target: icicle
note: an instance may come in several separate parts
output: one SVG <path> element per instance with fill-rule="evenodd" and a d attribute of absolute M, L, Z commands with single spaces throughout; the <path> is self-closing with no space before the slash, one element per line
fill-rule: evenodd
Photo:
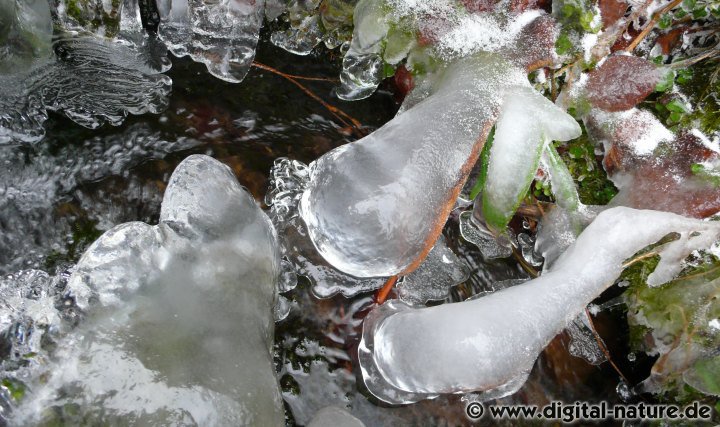
<path fill-rule="evenodd" d="M 177 56 L 189 56 L 195 61 L 205 64 L 211 74 L 223 80 L 236 83 L 242 81 L 249 69 L 254 58 L 260 30 L 263 23 L 265 0 L 224 0 L 218 1 L 196 0 L 158 0 L 161 22 L 159 28 L 159 35 L 173 54 Z"/>

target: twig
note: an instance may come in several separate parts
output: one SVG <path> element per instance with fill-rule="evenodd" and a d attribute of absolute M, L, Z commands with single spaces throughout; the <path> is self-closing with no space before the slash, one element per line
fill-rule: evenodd
<path fill-rule="evenodd" d="M 619 368 L 614 362 L 605 344 L 599 335 L 594 325 L 590 311 L 586 308 L 585 310 L 588 320 L 590 328 L 599 347 L 610 364 L 617 373 L 627 385 L 631 385 L 629 381 Z"/>
<path fill-rule="evenodd" d="M 657 251 L 651 251 L 637 256 L 627 261 L 622 264 L 622 268 L 625 269 L 630 266 L 638 262 L 655 256 L 659 254 Z"/>
<path fill-rule="evenodd" d="M 398 275 L 389 277 L 377 294 L 376 297 L 377 304 L 381 304 L 385 302 L 390 292 L 398 280 Z"/>
<path fill-rule="evenodd" d="M 652 30 L 656 24 L 663 15 L 668 12 L 674 8 L 682 2 L 682 0 L 674 0 L 662 9 L 658 12 L 654 13 L 650 20 L 643 29 L 638 35 L 628 46 L 625 50 L 627 52 L 632 52 L 639 44 Z"/>
<path fill-rule="evenodd" d="M 355 128 L 359 134 L 363 135 L 361 123 L 357 120 L 344 112 L 338 108 L 331 105 L 326 102 L 301 83 L 297 81 L 298 76 L 291 75 L 280 71 L 274 68 L 254 61 L 252 65 L 263 70 L 271 72 L 286 79 L 295 85 L 312 98 L 320 103 L 332 114 L 346 126 Z M 305 78 L 305 80 L 316 80 L 320 78 Z"/>
<path fill-rule="evenodd" d="M 675 69 L 688 67 L 704 60 L 712 57 L 715 55 L 720 55 L 720 47 L 716 47 L 703 53 L 690 58 L 689 58 L 669 64 L 670 69 Z"/>

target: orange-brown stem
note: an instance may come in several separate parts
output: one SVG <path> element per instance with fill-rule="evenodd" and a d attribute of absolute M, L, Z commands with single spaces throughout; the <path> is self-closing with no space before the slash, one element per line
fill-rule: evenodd
<path fill-rule="evenodd" d="M 667 13 L 678 5 L 683 1 L 681 0 L 674 0 L 662 9 L 654 14 L 650 20 L 643 29 L 633 41 L 627 47 L 624 51 L 632 52 L 639 44 L 652 30 L 663 15 Z"/>
<path fill-rule="evenodd" d="M 346 126 L 350 127 L 354 127 L 359 134 L 362 135 L 362 126 L 360 122 L 338 108 L 331 105 L 326 102 L 305 86 L 296 80 L 301 78 L 305 80 L 327 80 L 329 79 L 321 78 L 303 77 L 287 74 L 267 65 L 257 62 L 253 62 L 253 66 L 260 69 L 271 72 L 286 79 L 295 85 L 312 98 L 321 104 L 342 123 Z"/>
<path fill-rule="evenodd" d="M 397 281 L 399 276 L 392 276 L 386 280 L 382 288 L 377 292 L 376 299 L 377 304 L 381 304 L 385 302 L 390 292 L 393 288 Z"/>

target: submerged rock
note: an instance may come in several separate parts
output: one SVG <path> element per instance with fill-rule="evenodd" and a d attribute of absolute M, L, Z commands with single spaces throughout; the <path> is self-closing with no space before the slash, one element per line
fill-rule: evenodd
<path fill-rule="evenodd" d="M 385 402 L 397 404 L 409 403 L 447 393 L 456 393 L 480 390 L 484 399 L 498 398 L 515 392 L 525 381 L 538 355 L 551 339 L 577 317 L 591 301 L 610 285 L 623 269 L 623 263 L 635 253 L 672 232 L 679 232 L 681 237 L 667 248 L 667 259 L 663 256 L 656 272 L 663 278 L 668 278 L 681 254 L 687 255 L 694 249 L 710 247 L 720 236 L 720 223 L 695 220 L 668 213 L 618 207 L 602 212 L 545 274 L 529 282 L 504 289 L 476 300 L 427 308 L 415 309 L 397 301 L 386 303 L 369 314 L 365 321 L 359 352 L 359 358 L 365 384 L 374 395 Z M 661 257 L 666 253 L 659 247 Z"/>
<path fill-rule="evenodd" d="M 112 228 L 93 244 L 82 257 L 68 283 L 69 293 L 88 318 L 58 346 L 57 362 L 42 381 L 31 385 L 33 392 L 16 412 L 16 420 L 23 424 L 54 418 L 72 424 L 81 420 L 112 424 L 121 421 L 139 424 L 222 425 L 283 425 L 283 406 L 272 362 L 273 316 L 280 262 L 276 235 L 269 220 L 246 191 L 237 182 L 230 169 L 210 157 L 194 155 L 183 161 L 172 175 L 163 200 L 159 225 L 151 226 L 137 221 Z"/>

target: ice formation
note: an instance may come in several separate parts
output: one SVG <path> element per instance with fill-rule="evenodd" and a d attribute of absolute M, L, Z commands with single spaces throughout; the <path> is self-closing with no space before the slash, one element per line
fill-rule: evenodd
<path fill-rule="evenodd" d="M 308 427 L 365 427 L 364 423 L 352 415 L 344 409 L 337 406 L 330 406 L 320 410 L 311 421 L 308 425 Z"/>
<path fill-rule="evenodd" d="M 77 414 L 67 408 L 78 408 L 85 423 L 89 418 L 99 423 L 123 422 L 216 425 L 284 425 L 284 411 L 272 362 L 273 312 L 280 259 L 273 226 L 251 197 L 238 183 L 229 168 L 208 157 L 194 154 L 183 161 L 172 175 L 163 200 L 159 225 L 151 226 L 141 222 L 124 223 L 107 232 L 86 251 L 68 281 L 69 294 L 88 318 L 58 346 L 57 363 L 43 379 L 29 387 L 34 391 L 16 411 L 15 421 L 29 423 L 48 416 L 44 408 L 57 408 L 58 416 L 70 423 Z"/>
<path fill-rule="evenodd" d="M 3 0 L 0 4 L 0 73 L 8 73 L 17 68 L 25 69 L 29 67 L 33 62 L 47 58 L 51 51 L 52 25 L 48 0 Z"/>
<path fill-rule="evenodd" d="M 397 301 L 386 303 L 369 314 L 365 321 L 359 352 L 359 358 L 365 384 L 374 395 L 388 403 L 409 403 L 441 394 L 482 390 L 484 398 L 495 398 L 515 392 L 524 382 L 538 355 L 551 339 L 577 317 L 589 303 L 611 284 L 623 269 L 623 263 L 639 250 L 658 241 L 671 232 L 679 232 L 682 237 L 669 248 L 669 259 L 661 258 L 657 279 L 670 278 L 667 265 L 696 249 L 709 246 L 720 237 L 720 223 L 695 220 L 668 213 L 619 207 L 602 212 L 568 249 L 550 270 L 537 279 L 499 291 L 481 298 L 457 304 L 447 304 L 430 308 L 414 309 Z"/>
<path fill-rule="evenodd" d="M 212 75 L 229 82 L 241 82 L 248 72 L 255 55 L 255 51 L 264 17 L 265 0 L 223 0 L 219 1 L 197 0 L 157 0 L 161 22 L 159 28 L 159 35 L 173 54 L 177 56 L 190 56 L 193 60 L 204 64 Z"/>
<path fill-rule="evenodd" d="M 123 39 L 113 40 L 89 35 L 75 23 L 65 19 L 63 2 L 54 5 L 59 25 L 52 43 L 53 23 L 48 3 L 42 0 L 26 2 L 5 0 L 0 11 L 0 21 L 6 21 L 0 41 L 7 39 L 0 51 L 0 143 L 39 140 L 44 135 L 43 123 L 47 118 L 47 110 L 61 112 L 83 126 L 95 128 L 105 123 L 117 125 L 129 114 L 156 112 L 164 108 L 171 83 L 169 78 L 158 73 L 169 69 L 164 48 L 151 43 L 141 32 L 139 13 L 120 21 Z M 65 25 L 71 33 L 64 32 Z"/>
<path fill-rule="evenodd" d="M 342 146 L 326 154 L 311 164 L 310 182 L 300 201 L 300 213 L 318 250 L 329 263 L 346 273 L 359 277 L 387 276 L 408 273 L 417 267 L 436 241 L 469 171 L 477 159 L 482 145 L 502 106 L 505 93 L 523 92 L 527 82 L 524 72 L 494 54 L 479 54 L 463 59 L 448 67 L 438 79 L 431 95 L 362 140 Z"/>
<path fill-rule="evenodd" d="M 566 141 L 579 137 L 582 132 L 576 120 L 533 89 L 524 87 L 507 94 L 496 127 L 494 139 L 491 147 L 486 181 L 482 197 L 481 207 L 485 221 L 497 232 L 503 231 L 516 210 L 535 176 L 543 152 L 549 150 L 546 146 L 554 141 Z"/>
<path fill-rule="evenodd" d="M 90 138 L 81 144 L 62 144 L 63 136 L 50 135 L 41 143 L 30 147 L 23 145 L 0 146 L 0 216 L 4 219 L 0 224 L 0 275 L 24 269 L 45 267 L 51 254 L 64 254 L 73 232 L 73 215 L 59 214 L 67 200 L 75 198 L 90 221 L 96 222 L 98 230 L 106 230 L 116 224 L 137 217 L 137 210 L 125 203 L 117 203 L 118 192 L 127 198 L 146 201 L 145 205 L 159 206 L 162 194 L 157 186 L 138 181 L 131 175 L 127 181 L 127 187 L 114 189 L 113 196 L 99 195 L 95 200 L 87 188 L 88 183 L 122 175 L 144 161 L 163 158 L 168 154 L 197 145 L 199 141 L 187 138 L 167 140 L 147 125 L 140 123 L 126 127 L 121 133 Z"/>
<path fill-rule="evenodd" d="M 385 76 L 385 65 L 395 66 L 405 59 L 407 68 L 422 74 L 437 67 L 437 63 L 446 63 L 481 52 L 501 52 L 525 65 L 536 61 L 539 45 L 546 45 L 546 39 L 550 40 L 551 48 L 554 43 L 554 30 L 548 31 L 542 12 L 535 10 L 524 11 L 522 6 L 508 11 L 494 9 L 495 4 L 489 3 L 485 10 L 477 10 L 468 2 L 458 2 L 450 0 L 423 2 L 412 0 L 362 0 L 357 3 L 353 16 L 354 27 L 352 39 L 343 60 L 343 69 L 340 74 L 341 84 L 337 92 L 340 98 L 348 100 L 362 99 L 371 95 Z M 534 46 L 521 46 L 519 42 L 531 26 L 534 32 L 532 39 Z M 517 58 L 514 51 L 522 51 L 527 58 Z"/>
<path fill-rule="evenodd" d="M 47 117 L 47 110 L 61 112 L 77 123 L 90 128 L 96 128 L 105 123 L 119 125 L 128 114 L 157 113 L 166 106 L 171 84 L 170 78 L 149 68 L 146 62 L 135 50 L 123 45 L 89 36 L 63 36 L 55 41 L 53 47 L 58 57 L 35 61 L 31 68 L 0 75 L 0 144 L 15 141 L 38 141 L 44 134 L 43 124 Z"/>
<path fill-rule="evenodd" d="M 344 273 L 333 267 L 318 254 L 307 232 L 307 228 L 298 215 L 298 203 L 309 178 L 309 170 L 306 164 L 281 157 L 275 161 L 271 171 L 270 187 L 264 201 L 270 208 L 270 216 L 278 232 L 282 254 L 297 275 L 304 276 L 311 281 L 313 294 L 321 298 L 327 298 L 341 292 L 345 297 L 351 297 L 362 292 L 372 291 L 381 287 L 385 281 L 381 278 L 357 278 Z"/>
<path fill-rule="evenodd" d="M 302 0 L 292 0 L 287 2 L 287 18 L 291 26 L 287 30 L 274 32 L 271 36 L 271 42 L 277 46 L 299 55 L 307 55 L 322 41 L 328 49 L 333 49 L 347 42 L 352 31 L 353 9 L 358 0 L 338 0 L 328 1 L 312 0 L 308 1 Z M 282 10 L 277 6 L 278 0 L 266 1 L 266 15 L 270 21 L 281 14 Z"/>
<path fill-rule="evenodd" d="M 469 276 L 469 269 L 447 245 L 445 237 L 441 235 L 421 265 L 413 272 L 399 280 L 396 287 L 399 299 L 404 302 L 415 305 L 423 305 L 429 301 L 437 301 L 446 299 L 450 294 L 451 288 L 465 281 Z"/>

